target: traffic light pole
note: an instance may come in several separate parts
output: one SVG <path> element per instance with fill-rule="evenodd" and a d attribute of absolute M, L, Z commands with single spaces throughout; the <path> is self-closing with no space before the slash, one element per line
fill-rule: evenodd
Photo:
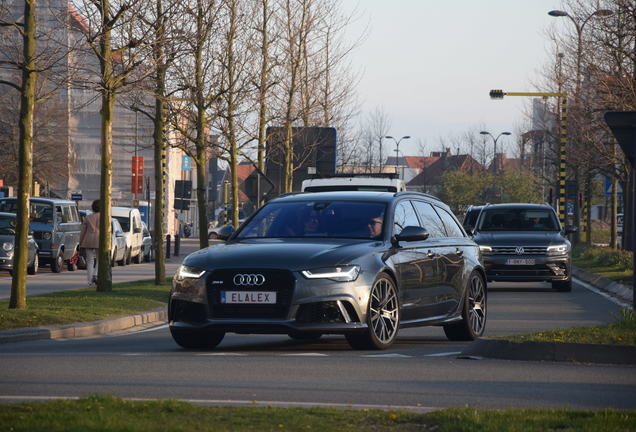
<path fill-rule="evenodd" d="M 505 92 L 502 90 L 490 90 L 490 97 L 493 99 L 501 99 L 505 96 L 545 97 L 556 97 L 560 99 L 559 120 L 559 173 L 558 178 L 559 182 L 558 205 L 558 215 L 562 226 L 565 226 L 566 214 L 566 195 L 565 191 L 566 175 L 566 156 L 567 134 L 567 93 L 563 92 Z"/>

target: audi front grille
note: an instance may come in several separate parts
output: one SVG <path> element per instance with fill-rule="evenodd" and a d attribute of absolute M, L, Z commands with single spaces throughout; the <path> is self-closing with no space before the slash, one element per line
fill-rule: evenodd
<path fill-rule="evenodd" d="M 207 278 L 206 285 L 209 307 L 213 319 L 217 318 L 232 319 L 287 319 L 295 284 L 295 280 L 292 273 L 287 270 L 257 269 L 224 269 L 213 271 Z M 222 291 L 261 292 L 276 292 L 276 304 L 229 304 L 221 303 L 221 295 Z M 255 275 L 260 275 L 265 279 L 262 283 L 260 278 Z"/>

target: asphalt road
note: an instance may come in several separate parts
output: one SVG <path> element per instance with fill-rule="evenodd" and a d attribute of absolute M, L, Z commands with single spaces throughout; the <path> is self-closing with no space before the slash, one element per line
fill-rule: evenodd
<path fill-rule="evenodd" d="M 173 342 L 166 327 L 160 326 L 138 332 L 87 339 L 35 341 L 0 345 L 0 400 L 20 400 L 24 398 L 72 397 L 99 393 L 131 398 L 176 398 L 214 404 L 250 404 L 254 401 L 276 404 L 301 406 L 321 404 L 407 407 L 420 410 L 465 405 L 490 408 L 527 407 L 592 409 L 601 408 L 636 409 L 636 366 L 458 359 L 457 355 L 466 344 L 447 341 L 441 328 L 420 328 L 401 331 L 398 343 L 387 351 L 352 351 L 341 336 L 328 336 L 315 343 L 294 342 L 285 336 L 228 335 L 215 351 L 184 351 Z M 489 292 L 489 315 L 486 336 L 495 336 L 557 328 L 595 325 L 613 320 L 620 308 L 604 298 L 577 285 L 571 293 L 556 293 L 543 284 L 501 284 L 493 284 Z"/>

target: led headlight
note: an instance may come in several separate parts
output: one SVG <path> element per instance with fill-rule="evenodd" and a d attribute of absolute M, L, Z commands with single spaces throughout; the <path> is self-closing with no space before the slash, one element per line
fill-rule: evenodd
<path fill-rule="evenodd" d="M 3 242 L 2 246 L 3 250 L 8 252 L 13 250 L 14 246 L 13 243 L 7 242 Z"/>
<path fill-rule="evenodd" d="M 479 245 L 480 252 L 484 255 L 487 255 L 492 253 L 492 248 L 491 246 L 483 245 Z"/>
<path fill-rule="evenodd" d="M 337 266 L 301 271 L 301 274 L 308 279 L 328 279 L 345 282 L 355 281 L 359 274 L 361 268 L 357 265 L 348 265 L 346 266 Z"/>
<path fill-rule="evenodd" d="M 550 255 L 563 255 L 568 253 L 569 249 L 569 245 L 567 244 L 558 244 L 560 245 L 556 245 L 548 246 L 547 250 L 547 254 Z"/>
<path fill-rule="evenodd" d="M 176 273 L 176 278 L 181 280 L 186 279 L 197 279 L 205 274 L 205 270 L 194 267 L 184 265 L 180 265 Z"/>

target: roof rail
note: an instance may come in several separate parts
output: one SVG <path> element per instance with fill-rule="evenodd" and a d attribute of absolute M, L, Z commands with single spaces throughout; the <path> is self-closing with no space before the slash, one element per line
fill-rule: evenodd
<path fill-rule="evenodd" d="M 414 191 L 406 191 L 397 192 L 396 191 L 395 196 L 399 196 L 412 194 L 415 195 L 423 195 L 429 198 L 439 201 L 441 201 L 441 199 L 436 196 L 426 193 Z"/>
<path fill-rule="evenodd" d="M 398 179 L 399 177 L 397 173 L 393 172 L 394 173 L 338 173 L 325 175 L 315 174 L 308 177 L 310 179 L 333 178 L 361 177 L 384 178 L 394 179 Z"/>

